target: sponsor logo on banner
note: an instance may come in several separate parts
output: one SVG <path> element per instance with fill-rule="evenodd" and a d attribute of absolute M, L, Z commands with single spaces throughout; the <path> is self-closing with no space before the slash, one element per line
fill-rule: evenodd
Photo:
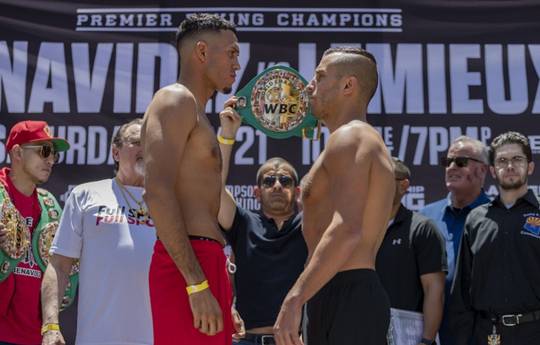
<path fill-rule="evenodd" d="M 255 186 L 251 185 L 226 185 L 226 188 L 230 191 L 234 198 L 237 204 L 241 207 L 245 209 L 251 210 L 253 211 L 260 210 L 260 202 L 256 199 L 254 191 Z"/>
<path fill-rule="evenodd" d="M 200 8 L 81 8 L 77 9 L 76 31 L 150 31 L 159 32 L 176 31 L 178 23 L 191 14 L 200 12 L 215 13 L 235 24 L 238 31 L 279 32 L 301 31 L 336 32 L 402 32 L 403 22 L 402 10 L 398 8 L 275 8 L 265 7 L 243 8 L 232 7 Z"/>

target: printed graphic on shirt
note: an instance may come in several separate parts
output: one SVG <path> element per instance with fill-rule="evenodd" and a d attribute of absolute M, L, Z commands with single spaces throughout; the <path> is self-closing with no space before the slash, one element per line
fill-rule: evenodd
<path fill-rule="evenodd" d="M 33 217 L 26 217 L 25 220 L 25 222 L 28 228 L 32 228 L 33 224 Z"/>
<path fill-rule="evenodd" d="M 26 253 L 24 257 L 15 269 L 13 274 L 19 275 L 37 278 L 41 280 L 42 273 L 34 258 L 33 253 L 31 245 Z"/>
<path fill-rule="evenodd" d="M 155 226 L 148 212 L 141 212 L 141 210 L 136 209 L 118 205 L 118 206 L 111 208 L 106 205 L 100 205 L 96 214 L 95 213 L 96 221 L 96 226 L 100 226 L 102 224 L 120 224 L 141 225 L 145 225 L 150 228 L 153 228 Z"/>
<path fill-rule="evenodd" d="M 532 236 L 540 239 L 540 215 L 535 213 L 531 213 L 533 214 L 529 214 L 523 215 L 526 217 L 526 221 L 521 232 L 522 234 Z"/>

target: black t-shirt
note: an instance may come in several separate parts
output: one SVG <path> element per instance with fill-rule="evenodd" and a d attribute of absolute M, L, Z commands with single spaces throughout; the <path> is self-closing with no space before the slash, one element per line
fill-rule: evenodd
<path fill-rule="evenodd" d="M 302 213 L 297 213 L 285 222 L 279 232 L 273 219 L 269 219 L 261 212 L 254 212 L 237 207 L 235 217 L 231 229 L 224 232 L 226 237 L 234 252 L 237 269 L 235 275 L 236 299 L 236 307 L 245 323 L 246 329 L 258 327 L 273 326 L 284 298 L 304 268 L 307 257 L 307 249 L 301 229 Z"/>
<path fill-rule="evenodd" d="M 393 308 L 422 312 L 424 296 L 420 276 L 425 274 L 439 272 L 447 272 L 447 260 L 444 241 L 433 222 L 418 213 L 409 211 L 402 204 L 393 222 L 388 229 L 378 253 L 376 263 L 376 269 L 389 296 Z"/>

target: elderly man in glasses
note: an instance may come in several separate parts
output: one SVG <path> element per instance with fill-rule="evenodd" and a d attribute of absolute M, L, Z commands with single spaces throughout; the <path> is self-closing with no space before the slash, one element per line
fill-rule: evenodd
<path fill-rule="evenodd" d="M 233 251 L 238 269 L 235 274 L 234 279 L 236 290 L 236 306 L 245 323 L 246 334 L 240 339 L 235 340 L 238 345 L 252 345 L 257 344 L 274 345 L 273 328 L 281 303 L 289 290 L 302 271 L 307 257 L 307 248 L 301 231 L 302 213 L 298 211 L 296 202 L 300 191 L 298 175 L 294 167 L 287 161 L 281 158 L 271 158 L 260 167 L 256 176 L 255 194 L 261 205 L 260 211 L 250 211 L 237 204 L 229 191 L 223 187 L 221 195 L 221 202 L 218 220 Z M 227 178 L 230 159 L 236 133 L 241 121 L 239 115 L 232 107 L 236 101 L 234 97 L 225 103 L 226 109 L 220 113 L 222 129 L 219 140 L 223 161 L 222 180 L 224 186 Z"/>
<path fill-rule="evenodd" d="M 454 275 L 457 254 L 465 220 L 471 210 L 478 206 L 489 202 L 489 197 L 484 193 L 483 187 L 488 168 L 488 150 L 482 142 L 466 136 L 460 136 L 453 141 L 446 156 L 441 159 L 441 163 L 445 168 L 445 183 L 449 193 L 447 197 L 426 206 L 421 213 L 434 221 L 445 240 L 448 262 L 448 273 L 446 277 L 445 292 L 447 302 L 451 286 Z M 440 331 L 441 345 L 451 345 L 455 343 L 448 331 L 447 303 L 445 301 L 445 310 Z"/>
<path fill-rule="evenodd" d="M 41 344 L 40 288 L 43 274 L 33 254 L 32 239 L 46 223 L 58 221 L 60 208 L 54 196 L 45 190 L 36 187 L 47 181 L 58 158 L 58 152 L 69 150 L 69 145 L 64 139 L 52 137 L 47 123 L 43 121 L 23 121 L 14 125 L 11 129 L 5 146 L 11 160 L 11 166 L 0 169 L 0 203 L 2 207 L 0 220 L 0 344 Z M 9 261 L 18 255 L 19 262 Z M 29 231 L 29 235 L 23 235 Z"/>

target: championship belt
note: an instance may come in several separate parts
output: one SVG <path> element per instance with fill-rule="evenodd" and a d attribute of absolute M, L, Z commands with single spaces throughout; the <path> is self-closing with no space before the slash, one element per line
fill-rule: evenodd
<path fill-rule="evenodd" d="M 30 232 L 20 212 L 16 209 L 3 185 L 0 182 L 0 222 L 7 231 L 7 239 L 0 247 L 0 283 L 4 280 L 11 274 L 27 252 L 30 245 Z"/>
<path fill-rule="evenodd" d="M 295 69 L 285 66 L 277 65 L 266 69 L 255 77 L 243 88 L 235 94 L 238 98 L 236 105 L 236 109 L 244 121 L 263 132 L 269 137 L 280 139 L 296 136 L 313 139 L 318 139 L 320 132 L 320 125 L 315 117 L 309 111 L 309 99 L 305 89 L 308 83 Z M 316 138 L 315 131 L 316 126 L 318 129 Z"/>
<path fill-rule="evenodd" d="M 56 232 L 58 228 L 60 216 L 62 211 L 58 203 L 52 194 L 44 189 L 38 188 L 37 192 L 41 210 L 40 220 L 34 231 L 32 238 L 32 248 L 35 260 L 44 273 L 49 261 L 49 251 Z M 77 259 L 71 269 L 68 283 L 60 309 L 64 309 L 70 305 L 74 300 L 78 284 L 79 262 Z"/>

